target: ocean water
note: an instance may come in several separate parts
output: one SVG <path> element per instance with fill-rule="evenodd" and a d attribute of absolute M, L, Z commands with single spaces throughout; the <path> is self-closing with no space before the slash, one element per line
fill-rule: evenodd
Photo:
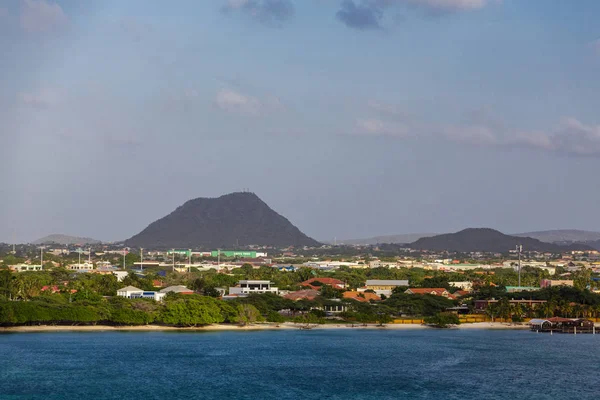
<path fill-rule="evenodd" d="M 393 331 L 389 330 L 299 330 L 293 331 L 220 332 L 150 332 L 18 333 L 0 334 L 0 399 L 321 399 L 593 399 L 600 395 L 600 335 L 550 335 L 521 331 L 430 330 Z"/>

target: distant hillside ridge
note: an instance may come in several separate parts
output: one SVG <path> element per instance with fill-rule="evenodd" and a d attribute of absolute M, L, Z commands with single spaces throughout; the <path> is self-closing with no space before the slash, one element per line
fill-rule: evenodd
<path fill-rule="evenodd" d="M 575 244 L 564 246 L 542 242 L 536 239 L 527 237 L 519 237 L 506 235 L 496 230 L 488 228 L 468 228 L 455 233 L 444 234 L 426 238 L 422 238 L 408 245 L 410 248 L 422 250 L 468 252 L 490 252 L 505 253 L 516 248 L 517 245 L 522 245 L 524 251 L 552 252 L 555 253 L 574 250 L 590 250 L 591 247 L 581 244 Z"/>
<path fill-rule="evenodd" d="M 549 230 L 515 234 L 512 236 L 525 237 L 529 237 L 537 239 L 543 242 L 551 243 L 580 242 L 600 241 L 600 232 L 580 230 L 568 230 Z"/>
<path fill-rule="evenodd" d="M 421 238 L 426 237 L 430 237 L 438 235 L 440 233 L 410 233 L 412 234 L 407 234 L 387 235 L 361 239 L 357 239 L 337 240 L 337 244 L 352 245 L 365 245 L 388 244 L 400 244 L 411 243 Z M 333 243 L 332 241 L 328 241 L 329 244 Z"/>
<path fill-rule="evenodd" d="M 320 246 L 319 242 L 309 237 L 303 233 L 287 219 L 273 210 L 254 193 L 244 192 L 236 192 L 216 198 L 197 198 L 187 202 L 168 215 L 152 223 L 140 233 L 125 241 L 126 246 L 162 249 L 175 248 L 202 248 L 211 249 L 253 245 L 281 247 L 295 246 L 300 247 L 306 246 L 313 247 Z"/>
<path fill-rule="evenodd" d="M 62 245 L 82 245 L 89 244 L 93 245 L 102 243 L 101 241 L 89 238 L 72 236 L 60 234 L 53 234 L 45 237 L 32 242 L 32 244 L 37 245 L 55 244 Z"/>

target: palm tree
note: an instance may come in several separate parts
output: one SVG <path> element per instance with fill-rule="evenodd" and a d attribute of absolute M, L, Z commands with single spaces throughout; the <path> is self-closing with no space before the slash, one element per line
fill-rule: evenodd
<path fill-rule="evenodd" d="M 488 306 L 485 311 L 486 315 L 490 317 L 493 323 L 496 315 L 498 315 L 498 308 L 497 303 L 489 303 Z"/>

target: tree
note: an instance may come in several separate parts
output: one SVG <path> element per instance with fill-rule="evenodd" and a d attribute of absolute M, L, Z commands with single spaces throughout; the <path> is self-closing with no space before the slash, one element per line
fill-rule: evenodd
<path fill-rule="evenodd" d="M 425 323 L 439 328 L 447 328 L 453 325 L 458 325 L 461 323 L 457 314 L 447 312 L 443 312 L 437 314 L 433 316 L 426 317 L 424 320 Z"/>
<path fill-rule="evenodd" d="M 248 304 L 240 304 L 237 308 L 237 317 L 236 322 L 243 326 L 249 325 L 262 319 L 261 315 L 257 308 L 252 305 Z"/>
<path fill-rule="evenodd" d="M 185 298 L 174 296 L 172 300 L 165 297 L 165 304 L 159 315 L 159 320 L 168 325 L 183 326 L 192 326 L 213 324 L 223 322 L 225 318 L 223 316 L 217 300 L 213 298 L 193 295 L 186 295 Z"/>

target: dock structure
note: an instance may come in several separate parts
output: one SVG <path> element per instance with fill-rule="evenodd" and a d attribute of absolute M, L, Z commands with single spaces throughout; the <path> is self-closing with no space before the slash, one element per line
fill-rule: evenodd
<path fill-rule="evenodd" d="M 545 319 L 533 319 L 529 321 L 531 331 L 546 333 L 554 333 L 552 332 L 560 333 L 575 334 L 586 333 L 595 334 L 595 326 L 593 321 L 581 318 L 575 319 L 556 317 Z"/>

